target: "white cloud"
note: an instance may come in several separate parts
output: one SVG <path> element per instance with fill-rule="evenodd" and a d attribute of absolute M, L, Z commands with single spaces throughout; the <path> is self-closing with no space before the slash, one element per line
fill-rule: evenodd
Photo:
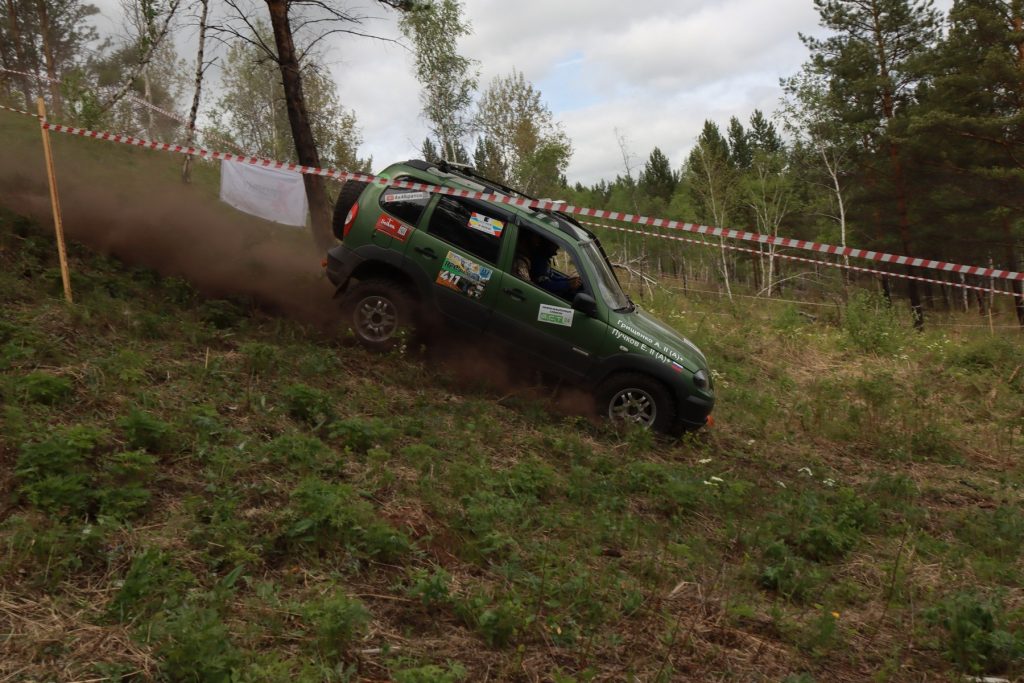
<path fill-rule="evenodd" d="M 772 114 L 780 97 L 779 78 L 794 74 L 808 56 L 797 33 L 820 33 L 812 0 L 634 0 L 626 4 L 620 0 L 520 0 L 517 4 L 494 0 L 463 0 L 465 14 L 475 32 L 460 42 L 460 52 L 480 62 L 482 88 L 493 78 L 517 69 L 542 90 L 545 99 L 573 141 L 575 151 L 568 172 L 570 182 L 610 179 L 624 170 L 615 130 L 626 136 L 638 167 L 658 145 L 676 166 L 681 164 L 706 118 L 725 126 L 733 114 L 745 122 L 755 107 Z M 361 14 L 372 17 L 362 29 L 389 40 L 381 41 L 341 34 L 324 42 L 342 103 L 355 111 L 364 135 L 363 156 L 373 155 L 375 169 L 415 155 L 428 130 L 420 115 L 419 86 L 412 74 L 412 59 L 407 49 L 388 41 L 398 39 L 397 16 L 369 0 L 362 0 Z M 118 0 L 96 0 L 107 18 L 119 15 Z M 192 45 L 179 45 L 184 58 L 192 60 Z M 940 0 L 939 8 L 946 11 L 952 0 Z M 262 11 L 264 3 L 254 2 L 254 11 Z"/>

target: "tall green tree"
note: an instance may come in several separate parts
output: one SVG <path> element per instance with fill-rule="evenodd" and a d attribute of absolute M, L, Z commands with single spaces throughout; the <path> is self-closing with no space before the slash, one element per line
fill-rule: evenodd
<path fill-rule="evenodd" d="M 470 109 L 478 80 L 478 70 L 475 61 L 460 55 L 456 49 L 458 38 L 471 35 L 471 25 L 462 18 L 462 4 L 456 0 L 434 0 L 416 6 L 404 14 L 400 22 L 401 31 L 414 45 L 416 74 L 422 86 L 421 97 L 423 112 L 430 129 L 445 157 L 456 162 L 469 162 L 462 143 L 472 130 Z"/>
<path fill-rule="evenodd" d="M 746 169 L 750 167 L 753 157 L 753 152 L 749 135 L 741 122 L 736 116 L 730 118 L 728 129 L 728 141 L 730 152 L 730 161 L 733 166 L 738 169 Z"/>
<path fill-rule="evenodd" d="M 288 117 L 283 86 L 277 75 L 277 65 L 266 59 L 261 50 L 248 43 L 236 42 L 229 49 L 224 60 L 221 95 L 211 111 L 212 130 L 228 138 L 249 153 L 270 158 L 291 161 L 297 160 Z M 323 164 L 368 173 L 371 161 L 357 156 L 361 137 L 354 113 L 340 105 L 335 84 L 313 55 L 306 55 L 303 66 L 304 96 L 310 112 L 309 125 Z M 256 28 L 267 35 L 268 27 L 257 24 Z"/>
<path fill-rule="evenodd" d="M 872 180 L 880 185 L 884 179 L 887 193 L 891 195 L 896 224 L 897 242 L 904 252 L 913 254 L 915 245 L 910 218 L 910 200 L 903 148 L 896 133 L 913 99 L 914 90 L 924 75 L 928 56 L 939 36 L 939 16 L 930 0 L 814 0 L 822 27 L 828 30 L 828 36 L 822 39 L 801 35 L 802 40 L 811 52 L 810 70 L 826 78 L 831 96 L 821 104 L 836 108 L 841 119 L 871 128 L 865 140 L 866 150 L 873 158 L 868 172 L 878 175 Z M 915 324 L 923 324 L 921 297 L 915 281 L 909 280 L 908 288 Z"/>
<path fill-rule="evenodd" d="M 739 204 L 740 198 L 737 172 L 731 161 L 729 144 L 713 121 L 706 120 L 694 147 L 691 151 L 684 168 L 686 183 L 701 219 L 720 227 L 728 227 L 731 217 Z M 719 238 L 720 252 L 719 266 L 727 294 L 732 299 L 729 262 L 723 238 Z"/>
<path fill-rule="evenodd" d="M 51 112 L 58 116 L 61 112 L 62 100 L 59 83 L 70 72 L 81 69 L 89 59 L 87 48 L 98 42 L 98 32 L 88 19 L 99 12 L 98 8 L 81 0 L 2 0 L 4 7 L 4 21 L 0 21 L 0 64 L 6 68 L 32 74 L 37 77 L 0 74 L 0 88 L 20 93 L 23 105 L 34 109 L 33 97 L 44 94 L 49 94 Z"/>
<path fill-rule="evenodd" d="M 752 150 L 772 153 L 783 151 L 783 141 L 775 126 L 764 114 L 760 109 L 754 109 L 749 122 L 748 140 Z"/>
<path fill-rule="evenodd" d="M 660 199 L 667 204 L 670 200 L 680 181 L 680 175 L 673 170 L 667 156 L 656 146 L 652 151 L 640 174 L 640 183 L 641 191 L 648 196 Z"/>
<path fill-rule="evenodd" d="M 338 34 L 365 36 L 357 27 L 367 18 L 345 4 L 315 0 L 264 0 L 270 25 L 270 41 L 262 37 L 252 15 L 252 6 L 240 0 L 223 0 L 229 10 L 225 19 L 211 30 L 249 44 L 259 50 L 265 58 L 277 66 L 279 80 L 283 88 L 286 115 L 297 160 L 302 165 L 318 167 L 323 165 L 314 130 L 313 109 L 306 100 L 304 78 L 308 72 L 303 64 L 311 55 L 315 55 L 314 47 L 327 36 Z M 306 174 L 303 178 L 309 205 L 312 237 L 318 248 L 325 249 L 335 242 L 331 233 L 331 210 L 322 176 Z M 376 0 L 376 5 L 405 10 L 411 6 L 411 0 Z"/>
<path fill-rule="evenodd" d="M 848 220 L 850 187 L 855 165 L 855 154 L 864 139 L 871 134 L 871 126 L 863 128 L 844 119 L 839 108 L 831 104 L 832 93 L 826 76 L 805 68 L 801 73 L 783 82 L 785 93 L 782 110 L 785 117 L 787 131 L 795 142 L 790 155 L 795 174 L 805 186 L 804 195 L 808 211 L 813 215 L 823 217 L 835 225 L 835 230 L 819 229 L 814 232 L 826 235 L 826 241 L 838 241 L 841 247 L 847 247 L 849 232 Z M 849 266 L 849 257 L 843 256 L 844 263 Z"/>
<path fill-rule="evenodd" d="M 493 148 L 487 151 L 487 159 L 497 172 L 496 178 L 529 194 L 554 194 L 565 185 L 564 173 L 572 153 L 571 142 L 542 100 L 540 92 L 519 72 L 513 70 L 512 75 L 496 77 L 480 97 L 475 118 L 475 127 Z"/>
<path fill-rule="evenodd" d="M 956 0 L 949 16 L 949 32 L 932 59 L 932 80 L 922 91 L 918 115 L 911 123 L 909 133 L 917 155 L 930 169 L 940 191 L 932 193 L 932 202 L 966 229 L 945 236 L 959 254 L 971 254 L 976 262 L 986 262 L 990 258 L 1006 269 L 1021 270 L 1020 246 L 1024 238 L 1024 0 Z M 1016 281 L 1018 319 L 1024 326 L 1024 290 Z"/>

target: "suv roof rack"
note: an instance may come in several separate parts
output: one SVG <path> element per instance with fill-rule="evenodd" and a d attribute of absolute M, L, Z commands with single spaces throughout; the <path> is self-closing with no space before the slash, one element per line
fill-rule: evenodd
<path fill-rule="evenodd" d="M 404 162 L 408 165 L 423 171 L 427 171 L 433 166 L 446 173 L 457 175 L 479 182 L 492 189 L 501 191 L 509 195 L 517 196 L 532 200 L 536 198 L 480 174 L 472 165 L 442 159 L 431 162 L 420 160 L 411 160 Z M 592 236 L 593 232 L 582 226 L 574 216 L 556 209 L 548 209 L 532 208 L 535 212 L 552 215 L 556 215 Z M 543 200 L 557 203 L 560 200 Z M 562 231 L 571 234 L 566 230 L 559 226 Z"/>

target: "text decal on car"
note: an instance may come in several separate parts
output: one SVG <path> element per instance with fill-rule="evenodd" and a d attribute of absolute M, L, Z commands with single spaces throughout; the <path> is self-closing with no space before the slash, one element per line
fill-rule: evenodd
<path fill-rule="evenodd" d="M 452 251 L 448 251 L 445 260 L 437 277 L 436 283 L 472 298 L 480 298 L 493 273 L 492 269 L 476 263 Z"/>
<path fill-rule="evenodd" d="M 406 241 L 413 228 L 386 214 L 382 213 L 377 220 L 375 227 L 376 230 L 396 239 L 402 242 Z"/>

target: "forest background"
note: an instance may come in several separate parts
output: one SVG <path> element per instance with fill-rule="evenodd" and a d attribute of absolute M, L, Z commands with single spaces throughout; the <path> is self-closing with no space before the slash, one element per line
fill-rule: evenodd
<path fill-rule="evenodd" d="M 628 128 L 615 129 L 623 166 L 618 176 L 585 185 L 565 176 L 574 149 L 592 141 L 570 140 L 538 88 L 516 69 L 481 84 L 479 63 L 458 53 L 459 40 L 472 33 L 471 19 L 457 0 L 382 0 L 376 5 L 399 23 L 411 65 L 421 85 L 422 116 L 430 133 L 421 146 L 422 156 L 470 163 L 485 175 L 537 196 L 563 199 L 571 204 L 751 230 L 763 233 L 1020 271 L 1024 240 L 1024 1 L 958 0 L 944 13 L 928 2 L 903 0 L 814 0 L 822 37 L 800 36 L 808 54 L 802 69 L 782 81 L 784 95 L 775 112 L 754 111 L 750 119 L 707 120 L 682 165 L 674 167 L 662 149 L 632 150 Z M 94 25 L 97 8 L 80 0 L 6 0 L 0 31 L 0 99 L 15 106 L 31 107 L 36 96 L 46 97 L 52 120 L 171 141 L 189 141 L 281 160 L 370 172 L 375 161 L 363 157 L 359 113 L 346 106 L 327 66 L 330 40 L 374 40 L 367 13 L 316 0 L 239 1 L 123 0 L 119 34 L 101 39 Z M 793 287 L 818 296 L 849 280 L 783 264 L 774 246 L 746 254 L 614 234 L 606 235 L 618 261 L 643 280 L 652 273 L 709 282 L 731 298 L 735 285 L 757 296 L 776 296 Z M 977 307 L 984 315 L 994 298 L 907 280 L 879 279 L 885 296 L 906 295 L 914 321 L 921 325 L 926 307 Z M 313 237 L 327 244 L 330 200 L 321 179 L 307 178 Z M 197 54 L 178 54 L 175 36 L 186 31 L 199 35 Z M 1015 282 L 1015 314 L 1024 325 L 1023 283 Z M 989 286 L 997 283 L 941 274 L 953 283 Z"/>

